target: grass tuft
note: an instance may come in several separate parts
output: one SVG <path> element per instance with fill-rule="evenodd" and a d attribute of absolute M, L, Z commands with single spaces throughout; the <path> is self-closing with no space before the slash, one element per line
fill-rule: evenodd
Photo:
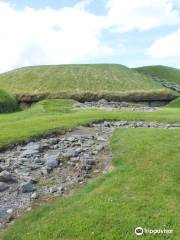
<path fill-rule="evenodd" d="M 16 111 L 18 110 L 18 105 L 16 99 L 12 96 L 11 96 L 3 90 L 0 90 L 0 113 L 4 113 Z"/>

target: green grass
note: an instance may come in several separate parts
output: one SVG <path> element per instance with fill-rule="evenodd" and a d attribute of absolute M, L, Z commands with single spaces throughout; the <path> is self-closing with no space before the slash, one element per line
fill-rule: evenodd
<path fill-rule="evenodd" d="M 12 144 L 45 135 L 51 132 L 62 132 L 66 129 L 73 128 L 77 127 L 81 125 L 86 125 L 93 122 L 97 121 L 108 120 L 134 120 L 153 121 L 174 123 L 176 122 L 180 123 L 180 108 L 176 108 L 164 107 L 158 111 L 150 113 L 148 112 L 133 112 L 125 110 L 115 111 L 110 112 L 101 110 L 71 110 L 73 104 L 78 103 L 73 100 L 45 100 L 34 105 L 30 108 L 20 112 L 0 115 L 0 148 L 8 146 Z"/>
<path fill-rule="evenodd" d="M 18 110 L 18 105 L 16 99 L 12 96 L 11 96 L 3 90 L 0 90 L 0 113 L 11 112 Z"/>
<path fill-rule="evenodd" d="M 119 239 L 126 240 L 140 239 L 133 234 L 135 227 L 140 226 L 144 228 L 155 229 L 174 229 L 173 235 L 156 236 L 152 235 L 145 235 L 142 239 L 160 239 L 179 240 L 179 229 L 178 222 L 180 209 L 179 208 L 179 173 L 178 169 L 180 153 L 179 154 L 180 144 L 180 131 L 175 130 L 153 129 L 122 129 L 116 131 L 112 139 L 111 145 L 113 154 L 113 160 L 114 170 L 109 174 L 103 177 L 100 177 L 86 186 L 80 191 L 70 196 L 49 203 L 33 211 L 17 221 L 14 225 L 8 228 L 1 236 L 1 240 L 78 240 L 82 240 L 86 239 L 91 240 L 115 240 Z"/>
<path fill-rule="evenodd" d="M 174 93 L 169 91 L 158 83 L 154 81 L 151 77 L 133 70 L 122 65 L 114 64 L 87 64 L 85 65 L 60 65 L 27 67 L 0 74 L 0 86 L 5 90 L 7 90 L 14 94 L 18 95 L 18 97 L 22 99 L 28 96 L 40 98 L 72 98 L 78 100 L 91 100 L 103 98 L 115 100 L 128 100 L 171 99 L 175 98 Z"/>
<path fill-rule="evenodd" d="M 0 239 L 7 240 L 26 240 L 73 239 L 79 240 L 84 239 L 123 239 L 127 240 L 136 239 L 133 230 L 138 225 L 148 228 L 173 228 L 175 232 L 172 238 L 162 238 L 175 240 L 178 239 L 177 230 L 177 219 L 178 170 L 179 149 L 180 145 L 180 131 L 174 130 L 146 129 L 121 129 L 114 134 L 112 141 L 112 146 L 114 170 L 111 174 L 101 177 L 89 184 L 75 195 L 69 196 L 46 205 L 42 208 L 38 209 L 18 220 L 16 224 L 0 235 Z M 95 121 L 110 120 L 136 120 L 153 121 L 174 123 L 176 122 L 180 123 L 180 108 L 168 106 L 162 108 L 158 111 L 153 113 L 141 112 L 119 111 L 85 110 L 72 110 L 72 105 L 78 102 L 72 100 L 44 100 L 23 111 L 19 112 L 0 115 L 0 147 L 2 148 L 11 144 L 21 142 L 28 139 L 38 137 L 51 132 L 61 132 L 67 129 L 89 124 Z M 153 236 L 146 236 L 146 239 L 157 239 Z"/>
<path fill-rule="evenodd" d="M 180 98 L 178 98 L 170 102 L 167 106 L 167 107 L 176 108 L 180 108 Z"/>
<path fill-rule="evenodd" d="M 161 66 L 146 66 L 144 67 L 136 68 L 136 69 L 138 72 L 146 74 L 157 77 L 161 80 L 165 80 L 172 83 L 179 85 L 180 85 L 180 69 L 172 68 L 173 67 Z"/>

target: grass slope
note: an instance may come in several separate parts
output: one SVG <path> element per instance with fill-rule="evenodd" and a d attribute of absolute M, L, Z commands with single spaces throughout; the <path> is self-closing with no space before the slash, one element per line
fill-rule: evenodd
<path fill-rule="evenodd" d="M 158 77 L 161 80 L 165 80 L 167 81 L 175 84 L 180 85 L 180 69 L 172 68 L 173 67 L 161 66 L 146 66 L 144 67 L 136 68 L 137 71 L 141 73 L 147 74 L 149 75 Z"/>
<path fill-rule="evenodd" d="M 11 96 L 3 90 L 0 90 L 0 113 L 7 112 L 12 112 L 17 110 L 18 109 L 18 105 L 16 100 L 15 98 Z"/>
<path fill-rule="evenodd" d="M 111 98 L 114 96 L 125 99 L 128 97 L 131 99 L 151 99 L 172 98 L 173 93 L 167 92 L 166 88 L 162 87 L 159 83 L 157 83 L 150 77 L 126 67 L 122 65 L 114 64 L 87 64 L 83 65 L 61 65 L 43 66 L 27 67 L 11 71 L 0 75 L 0 84 L 3 89 L 8 90 L 14 94 L 20 95 L 22 97 L 25 95 L 34 95 L 40 97 L 50 96 L 54 98 L 73 98 L 78 100 L 89 99 L 87 100 L 102 98 L 102 97 Z"/>
<path fill-rule="evenodd" d="M 155 129 L 122 129 L 116 131 L 112 140 L 112 146 L 114 170 L 109 174 L 89 184 L 79 192 L 71 196 L 66 197 L 47 204 L 43 207 L 37 209 L 20 219 L 3 234 L 1 234 L 1 240 L 60 240 L 82 240 L 87 239 L 102 240 L 113 240 L 120 239 L 127 240 L 140 239 L 134 235 L 134 229 L 138 226 L 149 229 L 173 229 L 173 234 L 165 235 L 145 235 L 144 238 L 148 240 L 155 239 L 160 239 L 179 240 L 179 235 L 178 220 L 180 211 L 178 199 L 179 175 L 178 167 L 179 165 L 180 131 L 175 130 Z"/>
<path fill-rule="evenodd" d="M 174 100 L 169 103 L 167 107 L 176 108 L 180 108 L 180 98 L 178 98 Z"/>

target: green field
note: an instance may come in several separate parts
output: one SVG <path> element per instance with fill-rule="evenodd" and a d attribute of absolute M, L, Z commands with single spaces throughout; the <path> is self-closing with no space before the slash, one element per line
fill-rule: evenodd
<path fill-rule="evenodd" d="M 179 179 L 178 162 L 180 155 L 179 151 L 180 145 L 180 131 L 175 130 L 155 129 L 122 129 L 115 132 L 113 136 L 111 145 L 113 156 L 113 162 L 114 168 L 112 172 L 104 177 L 100 177 L 87 185 L 83 189 L 71 196 L 68 196 L 49 203 L 40 208 L 35 210 L 21 218 L 12 226 L 0 235 L 0 239 L 7 240 L 38 240 L 61 239 L 74 240 L 95 239 L 99 240 L 103 239 L 123 239 L 128 240 L 135 239 L 134 228 L 140 226 L 152 229 L 161 228 L 174 229 L 173 235 L 164 237 L 149 235 L 145 236 L 145 239 L 167 239 L 178 240 L 178 214 L 179 210 L 178 203 L 178 183 Z M 101 120 L 136 120 L 153 121 L 174 123 L 176 122 L 180 123 L 180 117 L 179 98 L 176 102 L 176 107 L 172 107 L 172 104 L 152 113 L 123 111 L 77 110 L 71 110 L 75 100 L 46 100 L 36 104 L 33 107 L 21 112 L 0 115 L 0 126 L 1 130 L 0 139 L 0 144 L 1 148 L 11 144 L 46 134 L 49 132 L 60 132 L 69 128 L 74 128 L 78 126 Z"/>
<path fill-rule="evenodd" d="M 18 110 L 18 105 L 16 99 L 12 96 L 9 95 L 9 94 L 2 90 L 0 90 L 0 113 L 8 112 L 12 112 Z"/>
<path fill-rule="evenodd" d="M 1 131 L 0 136 L 0 148 L 19 142 L 23 141 L 30 138 L 34 138 L 38 136 L 47 134 L 50 132 L 59 132 L 65 129 L 72 128 L 82 125 L 86 125 L 95 121 L 104 120 L 133 120 L 154 121 L 174 123 L 180 123 L 180 108 L 164 107 L 158 111 L 150 113 L 146 112 L 117 111 L 107 112 L 109 111 L 95 110 L 71 110 L 71 106 L 77 101 L 71 100 L 45 100 L 36 104 L 31 108 L 20 112 L 8 114 L 0 114 L 0 127 Z"/>
<path fill-rule="evenodd" d="M 19 96 L 19 98 L 26 96 L 35 96 L 38 98 L 52 97 L 53 98 L 72 98 L 78 100 L 87 100 L 104 98 L 111 99 L 115 98 L 119 100 L 133 100 L 154 99 L 152 100 L 161 99 L 172 99 L 174 95 L 173 92 L 170 92 L 160 84 L 156 82 L 150 77 L 122 65 L 114 64 L 89 64 L 85 65 L 59 65 L 28 67 L 18 69 L 0 75 L 0 84 L 1 88 Z"/>
<path fill-rule="evenodd" d="M 148 229 L 173 229 L 173 234 L 167 235 L 160 235 L 146 234 L 142 238 L 149 240 L 160 239 L 179 240 L 179 214 L 180 210 L 178 189 L 180 181 L 179 177 L 180 141 L 180 130 L 170 129 L 119 129 L 114 132 L 111 141 L 111 148 L 113 156 L 112 170 L 109 174 L 97 177 L 78 190 L 74 194 L 45 203 L 40 207 L 21 217 L 12 225 L 0 234 L 0 239 L 5 240 L 122 240 L 141 239 L 134 234 L 134 229 L 139 226 Z M 176 95 L 157 83 L 150 77 L 120 65 L 101 65 L 72 65 L 29 67 L 16 70 L 0 75 L 0 87 L 5 90 L 22 98 L 30 96 L 66 98 L 71 97 L 75 99 L 93 99 L 100 98 L 105 96 L 110 99 L 121 99 L 122 97 L 130 99 L 173 99 Z M 0 114 L 0 150 L 19 143 L 44 136 L 50 133 L 61 133 L 80 126 L 86 126 L 91 123 L 107 120 L 116 121 L 120 120 L 153 122 L 176 123 L 180 124 L 180 98 L 177 98 L 164 107 L 159 108 L 156 112 L 149 112 L 122 110 L 116 110 L 110 111 L 94 109 L 73 109 L 73 105 L 78 102 L 71 99 L 48 99 L 41 101 L 22 111 Z M 1 107 L 1 99 L 5 99 L 6 104 L 11 98 L 17 104 L 15 100 L 4 92 L 0 90 L 0 109 L 5 113 L 5 109 Z"/>
<path fill-rule="evenodd" d="M 179 85 L 180 85 L 180 69 L 172 68 L 173 67 L 161 66 L 146 66 L 144 67 L 136 68 L 136 70 L 140 73 L 142 73 L 157 77 L 158 78 L 161 80 L 165 80 L 171 83 L 173 83 Z"/>

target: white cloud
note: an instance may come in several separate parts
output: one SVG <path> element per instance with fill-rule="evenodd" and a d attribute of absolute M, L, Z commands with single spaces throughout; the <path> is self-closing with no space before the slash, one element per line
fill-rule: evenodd
<path fill-rule="evenodd" d="M 175 33 L 167 35 L 167 36 L 157 39 L 149 49 L 148 48 L 147 54 L 154 58 L 164 58 L 180 56 L 180 27 Z"/>
<path fill-rule="evenodd" d="M 82 0 L 80 1 L 74 6 L 80 9 L 85 9 L 93 2 L 95 1 L 93 0 Z"/>
<path fill-rule="evenodd" d="M 107 13 L 103 16 L 97 16 L 88 11 L 88 6 L 95 0 L 83 0 L 72 7 L 68 7 L 57 10 L 48 8 L 42 9 L 35 9 L 27 7 L 22 10 L 18 10 L 12 5 L 6 2 L 0 1 L 0 72 L 8 70 L 13 68 L 27 65 L 50 64 L 57 64 L 79 62 L 88 59 L 107 58 L 115 52 L 116 46 L 112 49 L 103 43 L 102 36 L 104 30 L 112 29 L 121 32 L 130 31 L 134 29 L 138 29 L 142 31 L 157 27 L 163 24 L 171 25 L 179 23 L 179 12 L 173 8 L 173 4 L 178 0 L 125 0 L 108 0 Z"/>
<path fill-rule="evenodd" d="M 18 66 L 42 64 L 54 64 L 69 63 L 83 59 L 87 56 L 90 58 L 96 57 L 104 55 L 109 55 L 111 52 L 111 48 L 103 45 L 100 40 L 102 31 L 104 24 L 104 17 L 99 17 L 89 13 L 84 9 L 76 6 L 72 8 L 65 8 L 58 10 L 53 10 L 48 8 L 39 10 L 37 10 L 27 7 L 23 10 L 19 11 L 15 9 L 9 4 L 1 2 L 0 3 L 0 71 L 4 71 Z"/>
<path fill-rule="evenodd" d="M 176 24 L 180 22 L 180 16 L 178 11 L 174 9 L 174 5 L 177 0 L 121 0 L 109 0 L 107 5 L 108 11 L 108 24 L 114 27 L 118 31 L 129 31 L 134 29 L 138 29 L 142 31 L 152 29 L 150 28 L 158 27 L 164 24 L 171 25 Z"/>

